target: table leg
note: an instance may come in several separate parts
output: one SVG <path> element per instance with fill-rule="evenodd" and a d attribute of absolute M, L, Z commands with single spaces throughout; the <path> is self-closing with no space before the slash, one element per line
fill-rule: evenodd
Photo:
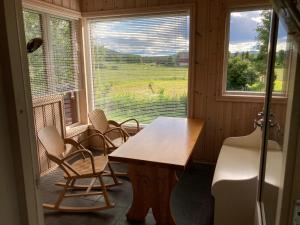
<path fill-rule="evenodd" d="M 175 222 L 172 216 L 170 209 L 170 199 L 172 190 L 177 181 L 176 176 L 175 170 L 168 168 L 164 168 L 152 166 L 144 165 L 132 165 L 132 164 L 128 166 L 128 175 L 131 180 L 133 189 L 133 202 L 131 207 L 127 214 L 127 219 L 134 221 L 144 221 L 145 218 L 149 209 L 152 207 L 153 215 L 158 225 L 175 225 Z"/>

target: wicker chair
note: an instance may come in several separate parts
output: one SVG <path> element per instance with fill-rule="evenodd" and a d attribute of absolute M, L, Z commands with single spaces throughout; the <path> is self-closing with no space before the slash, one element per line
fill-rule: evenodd
<path fill-rule="evenodd" d="M 126 142 L 129 137 L 130 139 L 130 136 L 127 131 L 123 129 L 123 125 L 131 121 L 133 121 L 136 125 L 136 132 L 138 132 L 140 128 L 139 127 L 139 122 L 135 119 L 129 119 L 121 123 L 111 120 L 107 120 L 106 116 L 103 110 L 100 109 L 96 109 L 88 114 L 89 118 L 94 128 L 95 129 L 90 129 L 92 130 L 96 133 L 100 133 L 100 134 L 104 135 L 105 139 L 108 144 L 107 148 L 109 152 L 113 151 L 125 142 Z"/>
<path fill-rule="evenodd" d="M 105 150 L 103 155 L 94 157 L 91 151 L 87 150 L 79 143 L 71 139 L 62 139 L 59 134 L 56 128 L 51 126 L 49 126 L 41 129 L 38 133 L 39 140 L 46 150 L 46 154 L 48 158 L 59 166 L 64 172 L 64 177 L 67 183 L 57 183 L 57 185 L 64 187 L 55 203 L 56 204 L 43 204 L 44 208 L 67 212 L 86 212 L 102 210 L 114 207 L 114 203 L 110 202 L 106 187 L 111 186 L 120 185 L 109 163 L 107 155 Z M 73 197 L 91 196 L 92 195 L 103 195 L 104 199 L 104 205 L 89 207 L 79 207 L 61 206 L 62 201 L 66 198 Z M 102 176 L 105 175 L 104 169 L 108 166 L 114 183 L 110 185 L 105 185 Z M 76 180 L 89 177 L 91 181 L 90 185 L 75 185 Z M 65 148 L 65 144 L 70 144 L 77 149 L 76 151 L 66 154 Z M 95 134 L 92 136 L 97 136 L 103 140 L 105 140 L 104 136 L 100 134 Z M 99 179 L 100 185 L 95 185 L 96 179 Z M 67 193 L 76 189 L 79 192 L 73 193 Z M 95 189 L 101 189 L 96 191 Z"/>

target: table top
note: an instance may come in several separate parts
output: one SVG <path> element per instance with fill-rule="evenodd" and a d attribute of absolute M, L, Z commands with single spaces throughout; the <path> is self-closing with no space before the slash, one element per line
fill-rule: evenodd
<path fill-rule="evenodd" d="M 194 149 L 196 143 L 203 130 L 204 122 L 199 119 L 179 118 L 163 117 L 159 117 L 147 126 L 109 155 L 110 160 L 129 163 L 141 163 L 156 164 L 156 165 L 173 167 L 179 169 L 184 169 Z"/>

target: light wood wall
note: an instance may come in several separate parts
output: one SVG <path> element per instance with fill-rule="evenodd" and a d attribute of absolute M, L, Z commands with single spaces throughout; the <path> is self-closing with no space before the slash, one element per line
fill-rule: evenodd
<path fill-rule="evenodd" d="M 80 0 L 37 0 L 39 1 L 48 3 L 63 7 L 69 9 L 77 11 L 80 11 Z"/>
<path fill-rule="evenodd" d="M 194 104 L 193 117 L 202 118 L 206 121 L 206 126 L 200 149 L 194 153 L 194 160 L 209 163 L 215 163 L 217 159 L 223 140 L 227 137 L 232 136 L 246 135 L 253 130 L 253 121 L 258 112 L 262 111 L 263 104 L 262 101 L 246 101 L 247 98 L 231 100 L 218 100 L 220 85 L 223 75 L 223 66 L 226 19 L 228 9 L 243 6 L 249 7 L 258 4 L 268 4 L 267 0 L 173 0 L 81 0 L 81 7 L 82 12 L 128 9 L 136 8 L 137 12 L 141 8 L 156 6 L 186 3 L 195 3 L 196 11 L 196 23 L 195 60 L 195 72 L 194 87 L 195 91 L 193 94 Z M 284 104 L 275 104 L 273 110 L 281 125 L 285 117 Z"/>

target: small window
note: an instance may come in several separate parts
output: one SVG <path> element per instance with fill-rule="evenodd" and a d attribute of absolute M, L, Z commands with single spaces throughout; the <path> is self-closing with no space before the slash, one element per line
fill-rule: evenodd
<path fill-rule="evenodd" d="M 78 93 L 76 92 L 69 92 L 64 95 L 64 112 L 65 118 L 64 116 L 65 124 L 68 126 L 76 123 L 79 121 L 78 108 Z"/>
<path fill-rule="evenodd" d="M 187 100 L 188 84 L 189 62 L 189 39 L 190 35 L 189 24 L 189 12 L 179 12 L 177 13 L 159 14 L 112 18 L 106 18 L 89 21 L 90 46 L 92 69 L 90 76 L 92 81 L 90 92 L 92 108 L 100 108 L 104 110 L 109 118 L 120 121 L 133 117 L 137 119 L 143 124 L 147 124 L 159 116 L 183 117 L 187 117 Z"/>
<path fill-rule="evenodd" d="M 77 95 L 79 90 L 79 66 L 77 34 L 78 24 L 75 20 L 70 20 L 56 17 L 47 14 L 24 10 L 25 37 L 27 42 L 33 38 L 37 38 L 38 37 L 43 39 L 43 44 L 39 49 L 32 53 L 28 54 L 28 60 L 32 97 L 36 98 L 40 97 L 60 94 L 64 96 L 65 101 L 64 102 L 65 119 L 66 125 L 70 125 L 79 122 L 78 109 Z"/>
<path fill-rule="evenodd" d="M 239 11 L 232 11 L 230 14 L 228 40 L 228 48 L 226 66 L 226 80 L 225 84 L 227 93 L 250 94 L 259 95 L 265 93 L 265 85 L 267 65 L 269 39 L 270 29 L 272 10 L 268 9 L 255 9 L 257 10 Z M 274 90 L 279 94 L 285 94 L 285 82 L 286 78 L 283 72 L 286 50 L 286 44 L 287 34 L 282 31 L 279 32 L 279 36 L 277 48 L 276 69 L 275 68 L 276 79 L 274 83 Z"/>

